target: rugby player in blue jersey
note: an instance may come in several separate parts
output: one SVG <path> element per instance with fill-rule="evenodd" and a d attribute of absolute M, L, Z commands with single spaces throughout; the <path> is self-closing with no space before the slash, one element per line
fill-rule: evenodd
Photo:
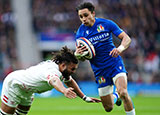
<path fill-rule="evenodd" d="M 127 72 L 124 66 L 123 61 L 120 55 L 124 50 L 128 48 L 131 42 L 131 40 L 129 36 L 121 29 L 119 27 L 116 23 L 110 20 L 95 17 L 95 8 L 93 4 L 88 2 L 79 5 L 76 9 L 81 22 L 82 22 L 76 34 L 76 39 L 81 38 L 79 37 L 84 37 L 90 41 L 94 46 L 96 54 L 96 56 L 91 59 L 90 62 L 93 71 L 95 75 L 98 86 L 99 95 L 101 99 L 104 109 L 108 112 L 110 112 L 113 108 L 114 103 L 118 104 L 116 105 L 121 105 L 121 100 L 123 101 L 124 107 L 125 110 L 127 115 L 135 115 L 135 110 L 132 102 L 127 90 Z M 121 44 L 116 48 L 112 40 L 112 33 L 120 39 L 121 39 Z M 81 47 L 82 46 L 77 46 L 76 49 L 75 54 L 81 54 L 86 50 L 85 46 Z M 113 85 L 115 85 L 118 93 L 114 92 L 113 94 Z"/>

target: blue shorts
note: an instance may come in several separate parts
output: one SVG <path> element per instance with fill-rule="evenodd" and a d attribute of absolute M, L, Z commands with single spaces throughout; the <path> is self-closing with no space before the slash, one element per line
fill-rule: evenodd
<path fill-rule="evenodd" d="M 98 88 L 104 87 L 110 85 L 114 85 L 113 80 L 113 76 L 114 78 L 117 74 L 122 73 L 127 73 L 127 72 L 124 66 L 123 62 L 118 62 L 116 65 L 105 68 L 101 70 L 99 75 L 95 76 L 96 78 L 96 83 L 98 84 Z"/>

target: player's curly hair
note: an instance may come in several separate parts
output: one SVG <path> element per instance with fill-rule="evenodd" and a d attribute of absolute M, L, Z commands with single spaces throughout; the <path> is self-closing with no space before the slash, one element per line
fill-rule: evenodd
<path fill-rule="evenodd" d="M 76 7 L 76 11 L 78 12 L 78 11 L 86 8 L 90 11 L 91 11 L 92 14 L 94 10 L 95 12 L 95 7 L 92 3 L 88 2 L 85 2 L 81 4 Z"/>
<path fill-rule="evenodd" d="M 78 64 L 78 60 L 75 56 L 73 51 L 68 48 L 66 47 L 68 46 L 63 46 L 65 47 L 61 47 L 63 48 L 59 51 L 54 53 L 55 52 L 52 53 L 53 55 L 52 59 L 55 63 L 59 64 L 63 63 L 67 63 L 67 64 L 72 62 L 73 63 Z"/>

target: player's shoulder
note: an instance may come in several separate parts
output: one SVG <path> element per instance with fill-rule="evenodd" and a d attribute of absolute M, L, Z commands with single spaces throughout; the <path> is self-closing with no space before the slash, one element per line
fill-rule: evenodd
<path fill-rule="evenodd" d="M 45 71 L 47 72 L 50 72 L 58 74 L 62 73 L 59 71 L 59 69 L 58 64 L 57 64 L 51 60 L 48 60 L 43 62 L 44 64 L 45 69 L 46 67 Z"/>
<path fill-rule="evenodd" d="M 84 30 L 85 29 L 85 25 L 83 24 L 81 24 L 78 29 L 79 32 Z"/>
<path fill-rule="evenodd" d="M 47 64 L 45 65 L 53 68 L 57 68 L 58 70 L 58 63 L 57 65 L 54 61 L 50 60 L 47 60 L 43 63 Z"/>
<path fill-rule="evenodd" d="M 85 30 L 85 28 L 84 24 L 81 24 L 76 33 L 76 38 L 78 38 L 82 35 Z"/>
<path fill-rule="evenodd" d="M 54 62 L 51 60 L 45 60 L 47 61 L 43 61 L 38 64 L 37 67 L 42 68 L 50 68 L 54 69 L 54 68 L 58 69 L 58 65 Z"/>
<path fill-rule="evenodd" d="M 101 18 L 96 18 L 96 21 L 102 23 L 113 23 L 113 20 L 109 19 Z"/>

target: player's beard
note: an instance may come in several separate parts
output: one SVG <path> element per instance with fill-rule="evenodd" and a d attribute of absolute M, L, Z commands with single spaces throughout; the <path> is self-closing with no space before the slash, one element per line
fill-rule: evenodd
<path fill-rule="evenodd" d="M 68 72 L 66 68 L 62 73 L 63 77 L 67 79 L 68 80 L 70 75 L 72 74 Z"/>

